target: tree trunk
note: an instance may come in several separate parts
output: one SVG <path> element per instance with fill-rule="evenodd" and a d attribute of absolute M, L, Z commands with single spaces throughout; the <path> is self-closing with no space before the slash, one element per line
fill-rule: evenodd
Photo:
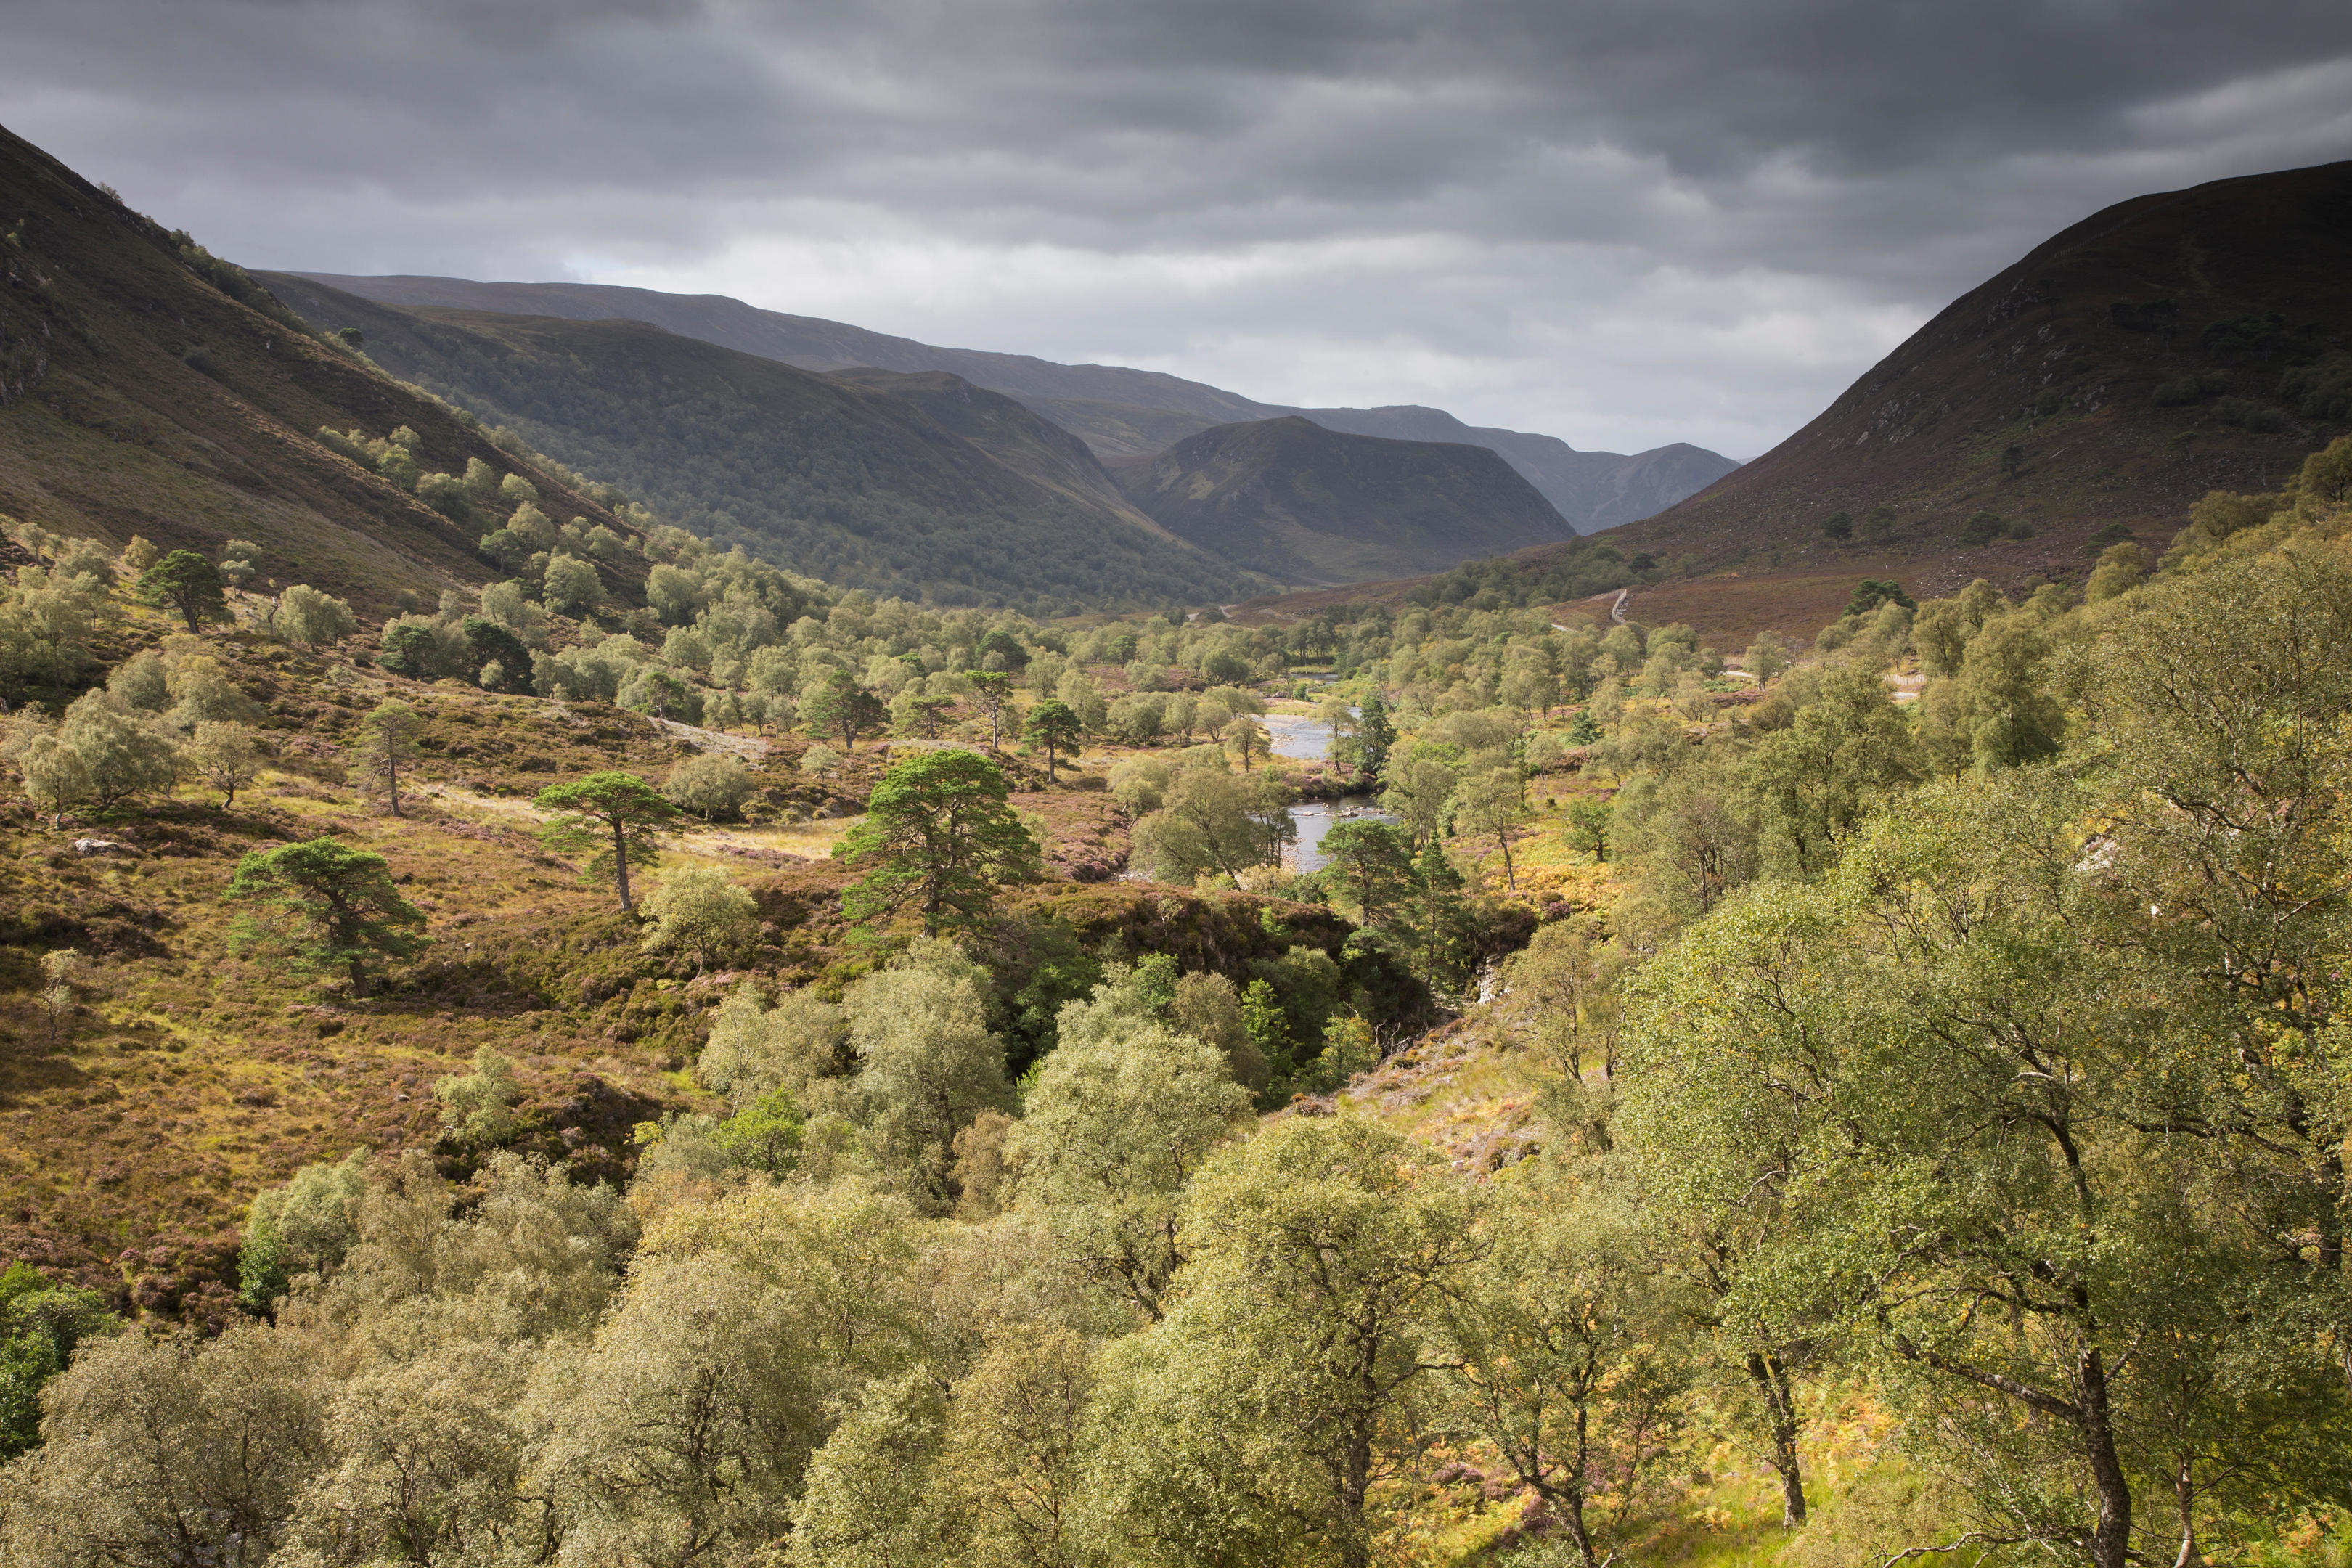
<path fill-rule="evenodd" d="M 1784 1528 L 1793 1529 L 1805 1523 L 1808 1512 L 1797 1442 L 1797 1425 L 1792 1389 L 1784 1362 L 1759 1353 L 1748 1357 L 1748 1369 L 1771 1412 L 1772 1465 L 1781 1482 L 1784 1509 Z"/>
<path fill-rule="evenodd" d="M 2090 1542 L 2092 1561 L 2099 1568 L 2127 1568 L 2132 1504 L 2128 1480 L 2115 1448 L 2106 1375 L 2100 1352 L 2095 1347 L 2084 1350 L 2078 1363 L 2080 1427 L 2099 1500 L 2099 1513 Z"/>
<path fill-rule="evenodd" d="M 397 818 L 403 816 L 399 801 L 396 757 L 387 755 L 385 765 L 385 773 L 391 814 Z"/>
<path fill-rule="evenodd" d="M 630 890 L 625 832 L 620 822 L 615 820 L 613 824 L 615 850 L 615 866 L 616 886 L 620 902 L 625 912 L 635 912 Z"/>
<path fill-rule="evenodd" d="M 2193 1514 L 2194 1491 L 2190 1461 L 2184 1457 L 2179 1463 L 2175 1476 L 2175 1490 L 2181 1542 L 2174 1568 L 2201 1568 L 2204 1560 L 2197 1544 Z"/>

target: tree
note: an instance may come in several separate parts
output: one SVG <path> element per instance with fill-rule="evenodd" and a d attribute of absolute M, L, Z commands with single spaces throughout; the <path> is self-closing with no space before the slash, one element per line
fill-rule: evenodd
<path fill-rule="evenodd" d="M 1928 753 L 1945 773 L 1956 773 L 1970 766 L 1982 774 L 2056 756 L 2065 734 L 2065 711 L 2049 685 L 2049 665 L 2054 649 L 2033 615 L 2021 610 L 1990 616 L 1968 641 L 1956 676 L 1931 683 L 1920 702 L 1920 730 Z"/>
<path fill-rule="evenodd" d="M 702 752 L 674 766 L 664 786 L 664 795 L 680 809 L 698 813 L 707 824 L 716 814 L 735 814 L 757 791 L 757 779 L 740 759 L 721 752 Z"/>
<path fill-rule="evenodd" d="M 4 754 L 18 772 L 28 800 L 50 816 L 53 827 L 62 827 L 65 814 L 90 797 L 92 784 L 89 770 L 77 750 L 59 736 L 55 727 L 31 714 L 16 719 L 10 725 Z"/>
<path fill-rule="evenodd" d="M 1583 1568 L 1601 1568 L 1619 1555 L 1656 1489 L 1653 1478 L 1680 1422 L 1679 1407 L 1690 1379 L 1677 1290 L 1661 1284 L 1654 1259 L 1647 1256 L 1637 1210 L 1601 1183 L 1581 1191 L 1531 1191 L 1522 1183 L 1496 1193 L 1486 1218 L 1492 1237 L 1444 1314 L 1452 1421 L 1464 1435 L 1492 1444 L 1518 1483 L 1545 1500 L 1564 1526 Z"/>
<path fill-rule="evenodd" d="M 2122 867 L 2136 855 L 2085 857 L 2081 824 L 2108 815 L 2089 788 L 2047 769 L 1923 788 L 1866 827 L 1823 885 L 1771 887 L 1727 905 L 1633 981 L 1620 1126 L 1682 1213 L 1717 1213 L 1761 1196 L 1786 1214 L 1732 1286 L 1724 1310 L 1776 1323 L 1811 1322 L 1877 1352 L 1893 1398 L 1936 1419 L 1954 1440 L 1927 1453 L 1967 1489 L 1988 1522 L 1977 1541 L 2039 1545 L 2103 1568 L 2157 1555 L 2197 1563 L 2196 1511 L 2207 1495 L 2286 1480 L 2252 1457 L 2286 1451 L 2347 1414 L 2340 1372 L 2299 1314 L 2342 1310 L 2341 1266 L 2315 1219 L 2341 1202 L 2341 1173 L 2310 1182 L 2288 1072 L 2250 1095 L 2235 1087 L 2273 1070 L 2261 1025 L 2230 1016 L 2244 972 L 2208 976 L 2179 959 L 2210 944 L 2205 916 L 2156 903 Z M 2179 1512 L 2169 1537 L 2135 1512 L 2135 1476 L 2165 1483 Z M 2156 685 L 2178 685 L 2177 635 Z M 2235 607 L 2200 600 L 2195 616 L 2218 622 Z M 2112 799 L 2141 799 L 2126 779 Z"/>
<path fill-rule="evenodd" d="M 882 1159 L 903 1181 L 907 1194 L 919 1208 L 935 1215 L 951 1212 L 961 1194 L 952 1176 L 955 1137 L 982 1110 L 1004 1109 L 1011 1101 L 1002 1039 L 986 1027 L 985 973 L 946 942 L 926 938 L 884 970 L 864 977 L 844 998 L 852 1048 L 861 1066 L 857 1085 L 871 1114 L 874 1142 Z"/>
<path fill-rule="evenodd" d="M 1385 700 L 1376 691 L 1363 701 L 1351 740 L 1355 754 L 1355 765 L 1360 774 L 1370 777 L 1379 777 L 1386 768 L 1388 758 L 1396 740 L 1396 732 Z"/>
<path fill-rule="evenodd" d="M 178 734 L 160 717 L 124 710 L 108 691 L 95 690 L 84 694 L 66 710 L 57 737 L 78 756 L 87 778 L 90 796 L 101 809 L 152 793 L 169 790 L 178 775 Z"/>
<path fill-rule="evenodd" d="M 758 907 L 751 895 L 717 868 L 695 868 L 671 873 L 646 900 L 646 911 L 655 922 L 640 945 L 646 952 L 681 951 L 695 958 L 698 972 L 745 946 L 758 934 Z"/>
<path fill-rule="evenodd" d="M 856 736 L 882 726 L 888 713 L 880 700 L 856 683 L 846 670 L 836 669 L 802 700 L 800 711 L 804 725 L 812 735 L 841 734 L 845 751 L 854 752 Z"/>
<path fill-rule="evenodd" d="M 349 603 L 305 584 L 298 584 L 289 587 L 279 596 L 277 612 L 277 626 L 288 639 L 314 647 L 339 641 L 356 630 L 357 621 Z"/>
<path fill-rule="evenodd" d="M 55 1044 L 58 1021 L 69 1016 L 79 1004 L 83 992 L 98 990 L 100 982 L 96 964 L 78 948 L 54 949 L 41 955 L 40 967 L 43 987 L 39 996 L 47 1020 L 49 1043 Z"/>
<path fill-rule="evenodd" d="M 1269 842 L 1268 825 L 1255 809 L 1260 795 L 1237 776 L 1213 766 L 1181 768 L 1166 792 L 1160 808 L 1144 816 L 1135 829 L 1136 849 L 1159 879 L 1188 884 L 1203 873 L 1235 874 L 1275 858 L 1279 846 Z M 1286 812 L 1276 812 L 1285 826 L 1290 823 Z"/>
<path fill-rule="evenodd" d="M 397 699 L 382 701 L 362 719 L 351 752 L 354 769 L 366 781 L 372 794 L 380 788 L 394 818 L 403 816 L 399 789 L 404 771 L 422 755 L 416 738 L 421 729 L 421 718 L 411 705 Z"/>
<path fill-rule="evenodd" d="M 257 732 L 249 725 L 235 721 L 200 721 L 191 742 L 183 752 L 184 759 L 199 778 L 221 793 L 221 809 L 231 809 L 236 793 L 258 776 L 264 759 Z"/>
<path fill-rule="evenodd" d="M 996 765 L 971 751 L 951 750 L 922 754 L 894 763 L 876 786 L 866 816 L 835 847 L 835 857 L 869 868 L 845 897 L 845 910 L 854 921 L 872 921 L 912 904 L 920 910 L 926 934 L 974 925 L 990 916 L 999 885 L 1034 875 L 1038 847 L 1007 803 L 1007 786 Z"/>
<path fill-rule="evenodd" d="M 1841 510 L 1827 517 L 1822 524 L 1822 531 L 1824 537 L 1834 542 L 1843 542 L 1851 539 L 1853 531 L 1853 523 L 1850 513 Z"/>
<path fill-rule="evenodd" d="M 1012 678 L 1009 674 L 973 670 L 963 677 L 988 717 L 991 731 L 990 744 L 992 750 L 1001 744 L 1001 721 L 1003 709 L 1010 700 L 1012 689 Z"/>
<path fill-rule="evenodd" d="M 1083 733 L 1082 723 L 1075 710 L 1058 700 L 1048 699 L 1033 706 L 1028 712 L 1024 733 L 1032 744 L 1043 747 L 1046 754 L 1049 783 L 1055 781 L 1056 750 L 1076 752 Z"/>
<path fill-rule="evenodd" d="M 674 821 L 676 809 L 640 777 L 617 771 L 600 771 L 573 782 L 550 786 L 534 799 L 536 808 L 557 815 L 541 828 L 541 839 L 559 854 L 591 854 L 583 873 L 591 882 L 611 878 L 624 911 L 634 911 L 628 875 L 632 865 L 648 868 L 658 864 L 658 834 Z"/>
<path fill-rule="evenodd" d="M 1465 880 L 1446 857 L 1440 839 L 1433 834 L 1424 843 L 1415 866 L 1414 923 L 1422 975 L 1437 984 L 1451 985 L 1459 982 L 1465 973 L 1466 913 L 1461 893 Z"/>
<path fill-rule="evenodd" d="M 445 1107 L 445 1133 L 457 1142 L 477 1150 L 487 1150 L 504 1142 L 512 1136 L 517 1123 L 512 1108 L 520 1096 L 509 1059 L 487 1045 L 478 1048 L 470 1073 L 447 1076 L 435 1082 L 434 1096 Z"/>
<path fill-rule="evenodd" d="M 373 954 L 394 959 L 408 957 L 423 945 L 424 915 L 399 894 L 383 856 L 345 847 L 331 836 L 248 853 L 240 860 L 226 896 L 261 906 L 259 918 L 240 927 L 239 942 L 266 942 L 310 969 L 347 971 L 355 989 L 364 994 L 368 980 L 364 964 Z"/>
<path fill-rule="evenodd" d="M 984 633 L 972 647 L 971 662 L 978 670 L 1015 674 L 1024 669 L 1030 661 L 1028 651 L 1017 637 L 1006 630 L 996 628 Z"/>
<path fill-rule="evenodd" d="M 593 608 L 604 599 L 603 584 L 593 563 L 564 553 L 554 553 L 548 562 L 542 579 L 542 602 L 559 614 L 578 615 Z"/>
<path fill-rule="evenodd" d="M 141 574 L 135 590 L 143 603 L 178 611 L 190 633 L 200 633 L 204 621 L 227 618 L 223 579 L 217 566 L 194 551 L 174 550 Z"/>
<path fill-rule="evenodd" d="M 1062 1010 L 1056 1047 L 1038 1069 L 1013 1137 L 1013 1152 L 1023 1163 L 1022 1202 L 1045 1219 L 1066 1256 L 1087 1279 L 1155 1321 L 1163 1317 L 1166 1294 L 1183 1256 L 1177 1230 L 1178 1200 L 1212 1151 L 1238 1131 L 1249 1115 L 1249 1095 L 1233 1079 L 1223 1050 L 1121 1009 L 1112 984 L 1096 987 L 1094 1002 L 1071 1002 Z"/>
<path fill-rule="evenodd" d="M 1739 770 L 1743 788 L 1755 804 L 1766 844 L 1798 875 L 1819 875 L 1870 806 L 1916 783 L 1923 772 L 1918 747 L 1904 712 L 1892 702 L 1879 671 L 1870 661 L 1855 660 L 1832 670 L 1790 727 L 1764 736 Z"/>
<path fill-rule="evenodd" d="M 75 1566 L 236 1561 L 251 1542 L 278 1540 L 328 1450 L 315 1353 L 296 1338 L 256 1323 L 241 1323 L 213 1338 L 123 1333 L 96 1337 L 43 1392 L 43 1446 L 12 1499 L 5 1531 L 19 1561 Z"/>
<path fill-rule="evenodd" d="M 1187 1194 L 1180 1232 L 1191 1245 L 1179 1303 L 1155 1331 L 1115 1342 L 1106 1353 L 1092 1501 L 1109 1562 L 1157 1563 L 1318 1562 L 1367 1568 L 1376 1552 L 1367 1506 L 1373 1486 L 1421 1454 L 1435 1394 L 1428 1337 L 1478 1251 L 1466 1194 L 1423 1145 L 1362 1120 L 1343 1117 L 1286 1119 L 1213 1156 Z"/>
<path fill-rule="evenodd" d="M 1238 754 L 1245 773 L 1250 771 L 1255 758 L 1268 755 L 1271 741 L 1265 727 L 1255 717 L 1246 714 L 1236 716 L 1226 724 L 1221 737 L 1226 746 Z"/>
<path fill-rule="evenodd" d="M 1414 871 L 1410 835 L 1394 824 L 1366 819 L 1339 822 L 1326 832 L 1318 847 L 1329 868 L 1342 880 L 1356 900 L 1360 923 L 1369 926 L 1385 923 L 1412 891 Z"/>
<path fill-rule="evenodd" d="M 1494 834 L 1505 864 L 1507 886 L 1516 890 L 1516 877 L 1509 834 L 1528 818 L 1520 781 L 1514 769 L 1496 769 L 1465 779 L 1456 792 L 1457 823 L 1462 830 L 1473 835 Z"/>
<path fill-rule="evenodd" d="M 1570 837 L 1584 844 L 1593 855 L 1596 863 L 1605 863 L 1613 812 L 1611 801 L 1583 796 L 1572 802 L 1566 812 Z"/>

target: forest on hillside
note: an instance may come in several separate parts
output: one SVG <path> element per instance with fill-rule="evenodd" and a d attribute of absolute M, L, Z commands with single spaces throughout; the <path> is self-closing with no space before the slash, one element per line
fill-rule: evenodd
<path fill-rule="evenodd" d="M 2352 679 L 2352 438 L 2313 455 L 2282 493 L 2207 496 L 2163 556 L 2116 544 L 2084 585 L 1927 600 L 1875 580 L 1808 647 L 1711 650 L 1690 627 L 1568 623 L 1473 592 L 1254 627 L 1184 612 L 1044 621 L 845 592 L 661 524 L 615 490 L 596 498 L 641 533 L 558 523 L 520 474 L 408 475 L 513 574 L 371 626 L 254 548 L 119 551 L 19 526 L 0 626 L 8 718 L 6 1205 L 76 1216 L 0 1279 L 0 1562 L 48 1564 L 1779 1563 L 2340 1563 L 2351 1548 L 2344 1022 Z M 1302 870 L 1298 807 L 1370 797 Z M 1336 736 L 1328 760 L 1275 755 L 1276 730 L 1314 719 Z M 397 471 L 404 442 L 359 430 L 334 437 L 352 461 Z M 142 1174 L 183 1144 L 205 1151 L 183 1192 Z M 136 1233 L 168 1211 L 186 1245 Z"/>

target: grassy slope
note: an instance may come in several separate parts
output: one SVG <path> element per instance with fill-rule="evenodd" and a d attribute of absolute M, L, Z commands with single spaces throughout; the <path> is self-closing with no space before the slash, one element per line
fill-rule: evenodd
<path fill-rule="evenodd" d="M 224 292 L 192 268 L 170 237 L 20 140 L 0 130 L 0 510 L 58 532 L 121 543 L 140 532 L 162 546 L 215 550 L 230 536 L 262 545 L 270 574 L 311 583 L 380 615 L 403 588 L 426 595 L 493 574 L 473 551 L 473 535 L 312 438 L 322 424 L 381 436 L 404 423 L 421 435 L 421 467 L 460 473 L 475 456 L 507 472 L 528 471 L 559 517 L 583 515 L 629 531 L 559 479 L 503 453 L 446 409 Z M 197 350 L 209 373 L 183 359 Z"/>
<path fill-rule="evenodd" d="M 628 321 L 584 321 L 434 309 L 398 310 L 285 275 L 268 275 L 293 305 L 325 324 L 362 330 L 371 354 L 394 370 L 514 430 L 555 457 L 641 494 L 666 520 L 833 583 L 949 603 L 1011 603 L 1039 609 L 1212 601 L 1243 590 L 1238 574 L 1071 480 L 1050 486 L 1006 465 L 911 402 L 878 391 Z M 1041 431 L 1024 437 L 1036 457 Z"/>

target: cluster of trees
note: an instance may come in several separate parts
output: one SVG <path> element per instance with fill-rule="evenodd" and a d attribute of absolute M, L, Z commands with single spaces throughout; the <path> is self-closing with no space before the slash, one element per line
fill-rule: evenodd
<path fill-rule="evenodd" d="M 105 686 L 87 691 L 53 718 L 36 702 L 9 716 L 0 755 L 16 773 L 28 800 L 55 820 L 84 805 L 110 809 L 170 789 L 191 777 L 219 792 L 225 807 L 255 777 L 268 754 L 258 728 L 259 707 L 233 683 L 196 637 L 177 634 L 117 665 Z"/>
<path fill-rule="evenodd" d="M 737 1561 L 1027 1563 L 1377 1561 L 1397 1498 L 1433 1436 L 1497 1440 L 1600 1552 L 1654 1510 L 1657 1415 L 1690 1385 L 1683 1359 L 1633 1341 L 1606 1310 L 1626 1285 L 1595 1253 L 1617 1205 L 1593 1173 L 1549 1172 L 1525 1192 L 1480 1189 L 1405 1139 L 1347 1119 L 1295 1117 L 1254 1133 L 1229 983 L 1118 971 L 1061 1013 L 1061 1045 L 1015 1095 L 985 1019 L 984 976 L 953 946 L 922 941 L 841 994 L 731 999 L 698 1068 L 730 1111 L 650 1125 L 626 1195 L 492 1152 L 469 1186 L 453 1186 L 422 1153 L 312 1166 L 255 1202 L 245 1249 L 247 1289 L 270 1314 L 207 1341 L 97 1333 L 45 1394 L 45 1443 L 0 1474 L 0 1549 L 14 1562 L 147 1563 L 221 1553 L 249 1563 Z M 455 1136 L 495 1129 L 510 1089 L 494 1058 L 441 1087 Z"/>

